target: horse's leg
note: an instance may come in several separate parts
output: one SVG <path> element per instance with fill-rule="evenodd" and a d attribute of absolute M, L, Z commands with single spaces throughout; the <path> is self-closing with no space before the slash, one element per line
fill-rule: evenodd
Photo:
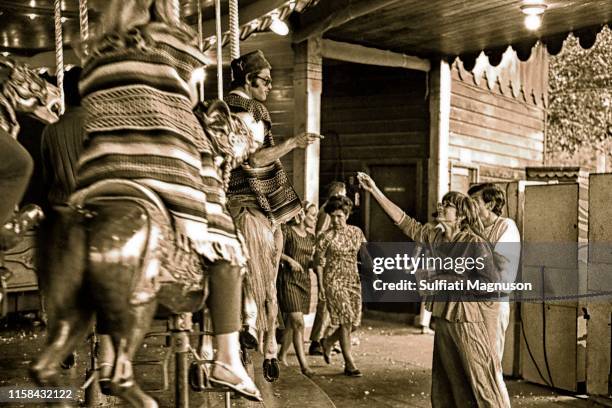
<path fill-rule="evenodd" d="M 107 358 L 114 351 L 113 369 L 110 381 L 102 384 L 110 394 L 120 397 L 133 406 L 143 408 L 158 407 L 157 403 L 140 389 L 133 376 L 132 359 L 147 332 L 156 309 L 155 294 L 154 289 L 145 274 L 146 269 L 142 262 L 147 255 L 148 246 L 150 242 L 150 219 L 144 207 L 130 202 L 116 202 L 90 206 L 98 214 L 90 221 L 89 258 L 87 281 L 89 292 L 95 305 L 98 319 L 97 328 L 100 334 L 108 334 L 112 337 L 113 349 L 108 349 Z"/>
<path fill-rule="evenodd" d="M 113 331 L 110 336 L 101 336 L 106 353 L 102 353 L 105 363 L 109 357 L 114 357 L 112 364 L 112 374 L 108 377 L 108 362 L 104 366 L 105 377 L 101 377 L 100 385 L 105 394 L 117 396 L 123 399 L 134 407 L 145 408 L 154 408 L 158 407 L 157 403 L 140 388 L 134 377 L 132 361 L 141 344 L 147 332 L 156 309 L 156 302 L 150 302 L 142 305 L 131 306 L 129 310 L 123 310 L 125 318 L 121 325 L 121 330 Z M 109 337 L 112 341 L 112 347 L 108 342 Z"/>
<path fill-rule="evenodd" d="M 83 310 L 77 309 L 73 309 L 71 315 L 66 315 L 58 321 L 50 323 L 47 344 L 43 351 L 30 366 L 30 373 L 34 381 L 41 386 L 60 386 L 59 379 L 59 366 L 73 351 L 80 342 L 84 341 L 91 329 L 93 313 L 90 309 Z"/>
<path fill-rule="evenodd" d="M 56 214 L 41 231 L 40 254 L 41 263 L 38 268 L 40 286 L 45 296 L 45 302 L 49 321 L 47 346 L 31 365 L 30 372 L 34 380 L 39 384 L 57 385 L 59 365 L 88 334 L 91 324 L 93 312 L 83 288 L 83 280 L 85 268 L 85 255 L 86 235 L 84 229 L 70 216 Z"/>

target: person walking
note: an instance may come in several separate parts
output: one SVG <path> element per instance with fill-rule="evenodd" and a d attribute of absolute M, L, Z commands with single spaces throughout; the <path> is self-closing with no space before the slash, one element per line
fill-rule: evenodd
<path fill-rule="evenodd" d="M 288 351 L 292 342 L 303 374 L 310 377 L 316 373 L 310 368 L 304 352 L 304 315 L 310 312 L 310 292 L 311 286 L 310 275 L 315 247 L 315 238 L 314 233 L 309 231 L 316 221 L 317 208 L 313 203 L 304 202 L 304 212 L 297 215 L 292 222 L 288 223 L 283 231 L 284 241 L 284 249 L 277 284 L 280 310 L 283 314 L 283 320 L 285 324 L 285 328 L 283 332 L 279 357 L 280 361 L 286 363 Z"/>
<path fill-rule="evenodd" d="M 311 331 L 310 338 L 309 355 L 322 355 L 321 341 L 329 324 L 329 314 L 324 294 L 325 290 L 323 280 L 318 278 L 317 281 L 318 292 L 320 295 L 317 299 L 317 304 L 315 317 Z M 328 230 L 331 224 L 331 217 L 325 212 L 325 208 L 330 198 L 336 196 L 346 196 L 346 186 L 344 182 L 338 181 L 333 181 L 327 185 L 326 201 L 322 204 L 317 216 L 316 227 L 316 236 Z"/>
<path fill-rule="evenodd" d="M 363 375 L 357 367 L 352 354 L 351 333 L 359 327 L 361 322 L 361 284 L 357 264 L 359 252 L 366 241 L 363 233 L 358 227 L 346 224 L 352 208 L 352 200 L 342 196 L 334 196 L 328 200 L 325 210 L 331 219 L 331 227 L 317 238 L 317 243 L 315 263 L 317 267 L 322 269 L 325 297 L 330 317 L 330 325 L 326 332 L 327 336 L 321 341 L 325 362 L 330 364 L 332 347 L 335 342 L 339 341 L 345 363 L 344 374 L 351 377 L 359 377 Z"/>

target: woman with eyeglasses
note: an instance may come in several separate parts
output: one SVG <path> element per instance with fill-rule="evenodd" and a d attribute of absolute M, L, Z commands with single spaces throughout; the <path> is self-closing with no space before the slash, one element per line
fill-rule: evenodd
<path fill-rule="evenodd" d="M 508 396 L 502 392 L 496 372 L 501 362 L 488 335 L 481 310 L 489 301 L 472 301 L 479 293 L 463 293 L 439 294 L 429 306 L 436 321 L 432 370 L 432 381 L 431 402 L 433 408 L 466 407 L 510 407 Z M 454 270 L 436 270 L 437 281 L 466 281 L 472 279 L 495 281 L 497 272 L 493 260 L 493 255 L 488 243 L 482 236 L 483 229 L 476 205 L 467 195 L 453 191 L 445 194 L 438 208 L 436 223 L 422 224 L 409 216 L 399 207 L 386 197 L 367 173 L 359 173 L 357 177 L 362 187 L 369 192 L 387 214 L 408 237 L 428 248 L 433 258 L 453 259 Z M 480 259 L 484 268 L 458 268 L 460 258 L 465 259 Z"/>

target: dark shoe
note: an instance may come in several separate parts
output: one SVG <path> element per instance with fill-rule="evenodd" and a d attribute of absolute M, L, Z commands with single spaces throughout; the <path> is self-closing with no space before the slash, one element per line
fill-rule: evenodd
<path fill-rule="evenodd" d="M 239 338 L 240 344 L 244 347 L 248 349 L 257 349 L 258 345 L 257 335 L 255 329 L 249 326 L 245 326 L 239 333 Z"/>
<path fill-rule="evenodd" d="M 354 377 L 361 377 L 363 376 L 362 372 L 359 369 L 351 370 L 345 368 L 344 373 L 345 376 Z"/>
<path fill-rule="evenodd" d="M 273 358 L 271 359 L 265 359 L 263 363 L 263 374 L 266 381 L 270 382 L 274 382 L 279 378 L 280 374 L 280 367 L 277 358 Z"/>
<path fill-rule="evenodd" d="M 313 355 L 311 356 L 318 355 L 323 355 L 321 344 L 317 341 L 312 341 L 309 348 L 309 355 Z"/>
<path fill-rule="evenodd" d="M 207 376 L 204 370 L 204 367 L 194 361 L 191 363 L 188 376 L 191 389 L 195 392 L 201 392 L 205 390 L 207 385 Z"/>
<path fill-rule="evenodd" d="M 212 364 L 212 368 L 209 381 L 214 385 L 223 386 L 230 388 L 242 396 L 252 401 L 256 401 L 260 402 L 263 401 L 261 394 L 250 377 L 242 378 L 235 373 L 228 365 L 218 361 L 216 361 Z M 219 376 L 219 372 L 221 369 L 223 373 L 223 377 Z"/>
<path fill-rule="evenodd" d="M 331 348 L 328 348 L 326 344 L 326 338 L 323 338 L 321 342 L 322 353 L 324 360 L 327 364 L 331 364 Z"/>

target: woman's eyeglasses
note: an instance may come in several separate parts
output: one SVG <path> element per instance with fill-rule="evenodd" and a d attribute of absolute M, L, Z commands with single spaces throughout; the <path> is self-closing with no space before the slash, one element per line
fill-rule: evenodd
<path fill-rule="evenodd" d="M 437 206 L 439 208 L 455 208 L 457 207 L 453 204 L 449 202 L 441 202 L 443 203 L 438 203 Z"/>
<path fill-rule="evenodd" d="M 263 82 L 265 86 L 269 86 L 272 85 L 272 80 L 273 79 L 269 78 L 262 77 L 258 75 L 255 77 L 263 81 Z"/>

